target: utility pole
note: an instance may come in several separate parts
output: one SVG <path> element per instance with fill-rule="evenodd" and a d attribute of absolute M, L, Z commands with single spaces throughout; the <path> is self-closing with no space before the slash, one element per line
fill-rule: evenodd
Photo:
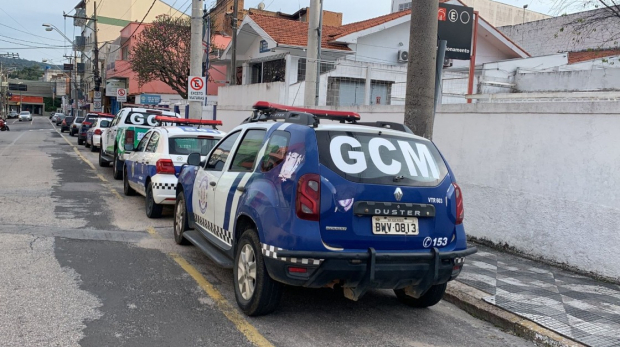
<path fill-rule="evenodd" d="M 203 19 L 202 16 L 202 0 L 192 0 L 191 27 L 191 39 L 190 62 L 190 76 L 202 76 L 202 59 L 203 55 L 202 40 Z M 202 119 L 202 101 L 189 101 L 189 119 Z"/>
<path fill-rule="evenodd" d="M 321 49 L 320 40 L 320 22 L 321 0 L 310 0 L 308 35 L 308 44 L 306 52 L 306 67 L 304 101 L 304 106 L 316 106 L 318 95 L 318 77 L 320 73 L 319 64 L 320 64 L 318 51 Z"/>
<path fill-rule="evenodd" d="M 434 119 L 434 102 L 437 42 L 439 0 L 426 0 L 424 1 L 413 1 L 411 15 L 409 50 L 404 122 L 417 135 L 430 139 L 432 139 Z"/>
<path fill-rule="evenodd" d="M 99 59 L 99 52 L 97 34 L 97 3 L 95 0 L 94 5 L 94 85 L 95 83 L 94 91 L 100 91 L 101 79 L 99 75 L 99 65 L 98 67 Z"/>
<path fill-rule="evenodd" d="M 237 79 L 236 65 L 237 47 L 237 41 L 238 19 L 238 0 L 234 0 L 233 10 L 232 25 L 232 54 L 231 58 L 230 85 L 236 85 Z"/>
<path fill-rule="evenodd" d="M 316 70 L 317 68 L 316 75 L 317 75 L 316 80 L 316 87 L 315 106 L 319 106 L 320 86 L 321 64 L 322 33 L 323 19 L 323 0 L 319 0 L 320 4 L 319 14 L 319 23 L 317 31 L 317 39 L 318 43 L 317 48 L 317 57 Z"/>

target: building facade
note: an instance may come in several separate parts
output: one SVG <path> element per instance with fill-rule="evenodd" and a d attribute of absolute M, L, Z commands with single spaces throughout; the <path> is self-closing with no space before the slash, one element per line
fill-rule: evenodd
<path fill-rule="evenodd" d="M 461 3 L 478 11 L 483 18 L 496 27 L 519 24 L 550 18 L 550 16 L 519 7 L 513 6 L 490 0 L 462 0 Z M 410 0 L 392 0 L 392 6 L 391 11 L 396 12 L 411 9 L 412 1 Z"/>

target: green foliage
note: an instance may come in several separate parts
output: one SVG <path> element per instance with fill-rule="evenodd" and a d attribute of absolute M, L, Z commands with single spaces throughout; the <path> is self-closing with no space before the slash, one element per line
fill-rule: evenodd
<path fill-rule="evenodd" d="M 18 70 L 15 70 L 9 73 L 9 78 L 16 78 L 26 80 L 38 80 L 42 77 L 44 72 L 40 67 L 35 65 L 36 66 L 27 66 L 22 68 Z"/>
<path fill-rule="evenodd" d="M 190 19 L 185 17 L 172 17 L 162 14 L 153 23 L 145 28 L 138 37 L 137 42 L 131 53 L 129 60 L 133 71 L 138 74 L 138 80 L 140 85 L 156 80 L 161 80 L 186 99 L 187 95 L 187 78 L 190 68 L 190 51 L 191 29 Z"/>
<path fill-rule="evenodd" d="M 46 112 L 50 112 L 54 111 L 59 107 L 60 107 L 62 103 L 62 99 L 57 97 L 54 101 L 54 99 L 50 97 L 44 97 L 45 110 Z"/>

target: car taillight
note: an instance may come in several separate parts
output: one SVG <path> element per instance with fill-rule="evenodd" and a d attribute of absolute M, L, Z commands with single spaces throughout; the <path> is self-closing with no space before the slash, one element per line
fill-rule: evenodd
<path fill-rule="evenodd" d="M 302 219 L 314 221 L 319 221 L 320 214 L 320 176 L 317 174 L 306 174 L 299 179 L 297 187 L 296 206 L 296 213 L 299 218 Z"/>
<path fill-rule="evenodd" d="M 103 132 L 99 129 L 96 129 L 94 132 L 95 135 L 101 135 L 102 133 Z"/>
<path fill-rule="evenodd" d="M 83 122 L 82 124 L 86 126 L 89 126 L 93 123 L 87 122 Z"/>
<path fill-rule="evenodd" d="M 62 125 L 66 125 L 66 123 L 63 119 L 62 124 Z"/>
<path fill-rule="evenodd" d="M 462 224 L 464 217 L 464 207 L 462 193 L 460 188 L 457 183 L 453 183 L 454 189 L 455 187 L 456 208 L 456 224 Z"/>
<path fill-rule="evenodd" d="M 125 134 L 125 144 L 133 144 L 134 142 L 134 138 L 135 134 L 134 130 L 127 130 Z"/>
<path fill-rule="evenodd" d="M 175 168 L 172 160 L 170 159 L 161 159 L 156 162 L 156 170 L 157 174 L 175 174 Z"/>

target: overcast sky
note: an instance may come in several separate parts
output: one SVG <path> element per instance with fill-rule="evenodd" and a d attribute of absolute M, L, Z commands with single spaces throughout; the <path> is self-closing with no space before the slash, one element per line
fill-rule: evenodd
<path fill-rule="evenodd" d="M 65 22 L 62 11 L 69 13 L 79 0 L 0 0 L 0 54 L 10 52 L 19 54 L 21 58 L 40 61 L 45 58 L 57 65 L 64 63 L 63 54 L 72 54 L 70 48 L 58 47 L 68 44 L 58 32 L 46 32 L 41 24 L 50 23 L 56 26 L 70 38 L 74 36 L 74 28 L 70 19 Z M 344 23 L 354 22 L 390 13 L 391 0 L 324 0 L 325 9 L 337 12 L 342 12 Z M 263 0 L 267 10 L 292 13 L 303 7 L 308 6 L 310 0 Z M 520 7 L 529 4 L 529 9 L 544 13 L 554 14 L 552 7 L 556 0 L 500 0 L 498 1 Z M 192 0 L 162 0 L 180 10 L 185 10 Z M 245 8 L 256 7 L 262 0 L 245 0 Z M 209 6 L 214 4 L 216 0 L 208 0 L 204 2 Z"/>

